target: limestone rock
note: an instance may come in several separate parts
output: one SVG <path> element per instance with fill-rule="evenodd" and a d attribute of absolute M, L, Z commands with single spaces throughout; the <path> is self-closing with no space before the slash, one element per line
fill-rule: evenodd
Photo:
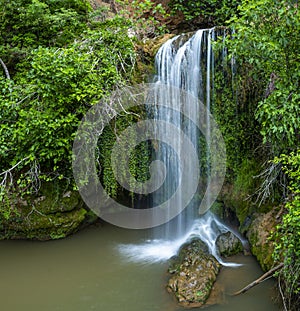
<path fill-rule="evenodd" d="M 243 246 L 239 238 L 236 236 L 231 232 L 227 232 L 222 234 L 217 238 L 216 244 L 218 248 L 220 255 L 227 257 L 241 252 L 243 251 Z"/>
<path fill-rule="evenodd" d="M 272 231 L 275 231 L 277 223 L 276 217 L 277 213 L 276 209 L 274 209 L 269 212 L 265 214 L 255 214 L 254 220 L 252 221 L 247 233 L 247 237 L 249 241 L 253 255 L 255 255 L 261 266 L 264 271 L 271 269 L 274 264 L 272 255 L 274 250 L 274 244 L 269 240 Z"/>
<path fill-rule="evenodd" d="M 174 294 L 180 304 L 184 306 L 193 307 L 197 307 L 201 306 L 205 303 L 209 296 L 218 273 L 220 269 L 220 265 L 214 257 L 207 253 L 207 248 L 203 242 L 198 239 L 194 239 L 189 243 L 184 245 L 179 252 L 177 257 L 172 259 L 172 263 L 169 272 L 174 274 L 173 275 L 168 282 L 167 289 Z"/>
<path fill-rule="evenodd" d="M 150 56 L 152 58 L 154 58 L 158 50 L 163 44 L 174 36 L 173 34 L 167 34 L 154 38 L 146 40 L 141 46 L 142 51 L 146 54 Z"/>

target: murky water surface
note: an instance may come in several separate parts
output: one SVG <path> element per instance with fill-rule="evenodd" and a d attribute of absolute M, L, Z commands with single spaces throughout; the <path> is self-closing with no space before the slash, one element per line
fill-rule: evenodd
<path fill-rule="evenodd" d="M 147 263 L 129 261 L 125 254 L 120 253 L 119 246 L 125 244 L 140 243 L 148 238 L 149 231 L 124 230 L 107 224 L 101 227 L 90 227 L 64 240 L 45 242 L 17 241 L 0 241 L 0 298 L 1 310 L 10 311 L 86 311 L 90 310 L 107 311 L 176 311 L 184 309 L 178 307 L 171 295 L 166 292 L 165 287 L 168 278 L 166 262 Z M 253 257 L 236 256 L 230 260 L 245 265 L 235 268 L 227 267 L 222 270 L 218 281 L 223 290 L 223 302 L 219 305 L 210 306 L 205 310 L 216 311 L 222 310 L 239 311 L 276 311 L 280 309 L 271 299 L 274 281 L 269 280 L 259 285 L 242 295 L 235 297 L 229 295 L 258 277 L 262 272 Z"/>

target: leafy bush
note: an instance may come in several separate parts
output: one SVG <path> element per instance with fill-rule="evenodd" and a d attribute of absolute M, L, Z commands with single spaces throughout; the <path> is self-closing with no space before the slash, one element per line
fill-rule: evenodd
<path fill-rule="evenodd" d="M 277 230 L 274 235 L 276 243 L 275 244 L 274 259 L 277 261 L 284 261 L 284 267 L 281 273 L 283 279 L 278 281 L 283 283 L 284 296 L 288 305 L 288 310 L 293 310 L 293 308 L 299 304 L 300 284 L 300 149 L 296 153 L 292 153 L 289 155 L 283 155 L 280 157 L 275 159 L 275 162 L 283 164 L 283 169 L 289 179 L 289 186 L 290 194 L 289 199 L 285 205 L 286 211 L 285 215 L 283 216 L 282 223 L 277 226 Z"/>
<path fill-rule="evenodd" d="M 300 69 L 299 65 L 300 33 L 300 24 L 298 3 L 292 0 L 286 1 L 274 1 L 270 0 L 256 1 L 243 1 L 239 8 L 239 15 L 231 19 L 230 26 L 234 29 L 233 40 L 227 40 L 232 55 L 236 57 L 240 68 L 247 67 L 249 83 L 258 83 L 262 89 L 260 101 L 257 108 L 256 117 L 261 126 L 261 134 L 265 143 L 271 144 L 274 154 L 278 155 L 283 152 L 294 150 L 299 141 L 300 117 L 299 95 Z"/>
<path fill-rule="evenodd" d="M 200 16 L 207 20 L 207 25 L 224 25 L 225 21 L 235 14 L 237 10 L 237 8 L 241 1 L 239 0 L 230 1 L 206 0 L 202 1 L 184 0 L 171 0 L 169 5 L 171 8 L 172 14 L 176 15 L 178 12 L 182 12 L 184 15 L 186 20 L 190 21 Z"/>
<path fill-rule="evenodd" d="M 91 7 L 88 1 L 84 0 L 24 0 L 8 1 L 10 0 L 0 0 L 0 5 L 1 9 L 0 16 L 0 56 L 5 62 L 12 73 L 15 71 L 15 65 L 25 57 L 34 48 L 41 46 L 45 46 L 49 47 L 54 46 L 61 47 L 71 42 L 86 28 L 86 24 Z"/>
<path fill-rule="evenodd" d="M 89 108 L 111 92 L 116 85 L 124 83 L 129 77 L 135 61 L 135 53 L 132 41 L 127 35 L 128 21 L 123 18 L 117 16 L 102 22 L 91 20 L 82 27 L 84 31 L 81 35 L 69 29 L 72 35 L 63 46 L 58 42 L 53 43 L 48 36 L 49 29 L 39 28 L 40 36 L 45 38 L 42 45 L 28 44 L 26 48 L 26 54 L 15 66 L 15 73 L 12 80 L 7 80 L 4 76 L 0 76 L 0 157 L 1 187 L 18 185 L 23 191 L 39 190 L 34 183 L 40 179 L 51 180 L 57 178 L 69 181 L 72 177 L 71 164 L 71 156 L 73 139 L 81 118 Z M 53 17 L 62 23 L 62 30 L 67 31 L 68 27 L 63 24 L 66 17 L 60 14 L 62 8 L 64 4 L 72 9 L 72 4 L 81 12 L 86 13 L 84 1 L 62 1 L 62 7 L 59 1 L 49 1 L 53 7 Z M 24 31 L 26 35 L 31 33 L 36 24 L 33 18 L 27 28 L 29 32 Z M 26 4 L 42 6 L 48 4 L 36 1 L 27 1 Z M 25 6 L 21 11 L 29 13 L 29 7 Z M 21 20 L 21 12 L 14 20 Z M 6 4 L 5 9 L 11 9 L 10 4 Z M 75 24 L 78 17 L 71 17 Z M 9 168 L 17 166 L 13 171 Z M 76 40 L 70 39 L 76 35 Z"/>

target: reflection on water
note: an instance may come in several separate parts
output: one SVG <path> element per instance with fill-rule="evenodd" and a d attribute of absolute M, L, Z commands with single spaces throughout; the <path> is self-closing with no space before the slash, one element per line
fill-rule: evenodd
<path fill-rule="evenodd" d="M 139 263 L 128 260 L 118 252 L 118 245 L 137 243 L 147 239 L 149 232 L 145 231 L 127 230 L 106 224 L 102 227 L 91 227 L 73 236 L 63 240 L 47 242 L 13 241 L 0 241 L 0 298 L 1 310 L 14 311 L 86 311 L 91 310 L 108 311 L 175 311 L 184 309 L 177 306 L 173 298 L 166 292 L 165 287 L 168 278 L 166 262 L 158 262 L 151 264 Z M 236 256 L 232 261 L 245 264 L 243 266 L 234 268 L 227 267 L 223 269 L 219 277 L 219 282 L 225 286 L 224 292 L 225 304 L 218 306 L 210 306 L 207 310 L 216 311 L 220 310 L 243 311 L 251 310 L 260 311 L 275 311 L 280 309 L 270 299 L 273 281 L 269 280 L 253 288 L 245 294 L 231 298 L 229 294 L 239 289 L 259 276 L 262 272 L 252 257 Z"/>

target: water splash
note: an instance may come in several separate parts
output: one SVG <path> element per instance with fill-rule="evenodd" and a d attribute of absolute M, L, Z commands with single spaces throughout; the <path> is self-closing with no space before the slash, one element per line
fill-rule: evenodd
<path fill-rule="evenodd" d="M 208 247 L 209 251 L 223 266 L 232 267 L 237 267 L 241 264 L 226 262 L 220 257 L 216 244 L 216 241 L 219 235 L 228 231 L 233 232 L 229 227 L 222 223 L 210 212 L 208 212 L 203 216 L 195 220 L 190 230 L 183 236 L 179 238 L 170 240 L 171 239 L 159 239 L 147 240 L 140 244 L 124 244 L 118 245 L 118 250 L 128 261 L 147 264 L 167 261 L 172 257 L 176 255 L 183 244 L 194 238 L 200 238 Z"/>

